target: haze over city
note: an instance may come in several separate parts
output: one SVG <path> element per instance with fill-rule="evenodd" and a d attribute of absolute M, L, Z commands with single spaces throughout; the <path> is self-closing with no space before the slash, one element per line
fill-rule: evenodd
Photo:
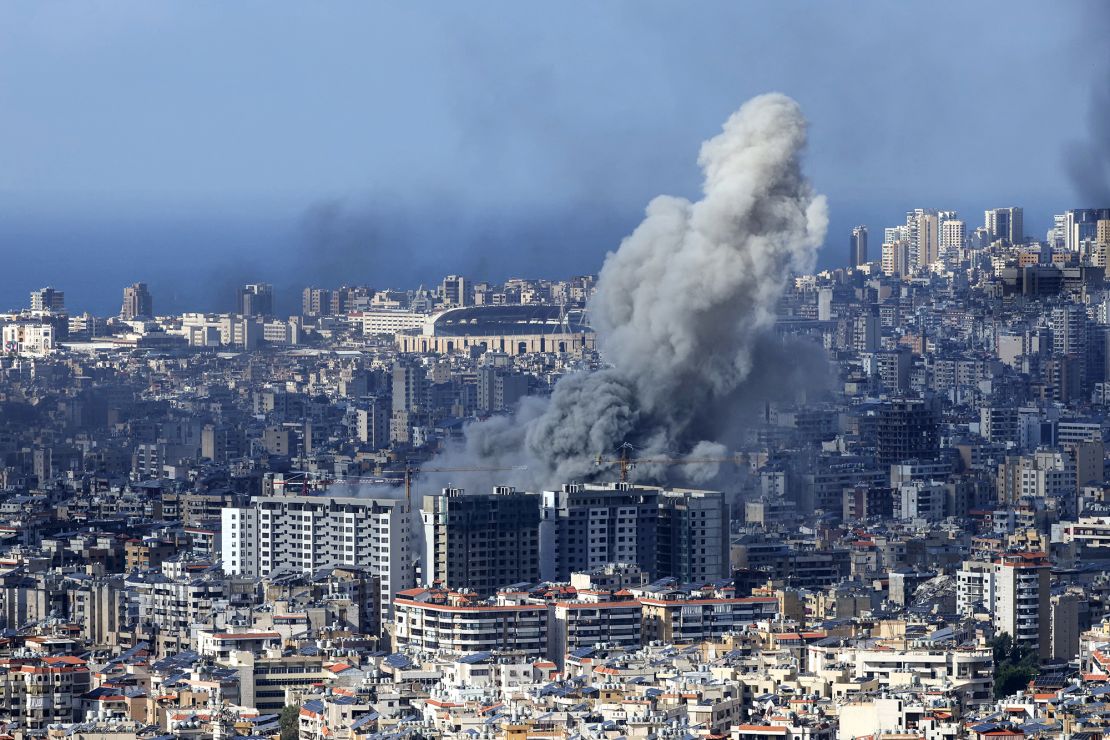
<path fill-rule="evenodd" d="M 848 11 L 836 4 L 612 3 L 575 9 L 496 3 L 427 6 L 102 2 L 78 5 L 12 2 L 0 9 L 0 246 L 21 268 L 0 273 L 0 305 L 14 307 L 38 284 L 69 282 L 71 302 L 98 313 L 115 308 L 119 282 L 145 280 L 156 288 L 166 308 L 228 310 L 236 284 L 261 279 L 278 285 L 280 305 L 292 311 L 302 277 L 323 283 L 341 277 L 413 287 L 454 271 L 496 280 L 524 273 L 557 278 L 593 270 L 641 218 L 643 205 L 657 193 L 693 194 L 699 177 L 691 155 L 739 101 L 772 90 L 797 98 L 813 123 L 807 162 L 816 187 L 829 196 L 833 244 L 855 223 L 880 223 L 923 203 L 970 212 L 1007 203 L 1023 203 L 1030 233 L 1044 234 L 1054 213 L 1089 199 L 1062 165 L 1069 145 L 1088 140 L 1091 91 L 1107 82 L 1106 15 L 1102 2 L 934 3 L 926 16 L 913 4 L 865 2 Z M 840 265 L 840 249 L 821 251 L 821 267 Z"/>

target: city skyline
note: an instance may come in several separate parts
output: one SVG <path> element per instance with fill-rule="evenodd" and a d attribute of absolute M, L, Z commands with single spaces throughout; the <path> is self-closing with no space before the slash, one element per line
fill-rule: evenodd
<path fill-rule="evenodd" d="M 0 561 L 0 740 L 1097 740 L 1105 735 L 1110 662 L 1110 2 L 821 2 L 396 5 L 274 0 L 12 2 L 0 11 Z"/>
<path fill-rule="evenodd" d="M 1098 199 L 1067 166 L 1068 153 L 1092 137 L 1090 93 L 1107 78 L 1101 59 L 1081 52 L 1098 38 L 1106 19 L 1098 3 L 952 3 L 945 9 L 946 29 L 997 28 L 1023 40 L 997 47 L 968 42 L 958 56 L 926 34 L 886 34 L 915 11 L 885 3 L 870 3 L 848 17 L 835 7 L 813 4 L 804 15 L 768 6 L 707 4 L 676 19 L 662 6 L 610 6 L 595 12 L 596 34 L 556 13 L 521 19 L 505 6 L 462 19 L 443 9 L 374 11 L 339 5 L 334 42 L 310 63 L 286 58 L 269 78 L 246 57 L 272 58 L 292 40 L 312 45 L 332 19 L 290 4 L 279 5 L 243 46 L 237 43 L 250 17 L 194 4 L 165 4 L 156 10 L 123 3 L 85 11 L 62 31 L 53 10 L 19 2 L 0 9 L 9 19 L 0 64 L 27 72 L 0 85 L 7 108 L 25 111 L 0 123 L 5 172 L 0 175 L 0 246 L 27 267 L 0 275 L 0 306 L 48 282 L 68 282 L 67 270 L 91 284 L 71 287 L 73 299 L 97 309 L 97 284 L 146 280 L 168 308 L 181 309 L 201 295 L 200 308 L 215 309 L 235 285 L 264 280 L 282 289 L 304 275 L 321 284 L 354 273 L 360 281 L 416 285 L 448 272 L 482 274 L 496 280 L 530 271 L 555 277 L 593 271 L 640 219 L 644 202 L 658 192 L 692 195 L 698 180 L 689 156 L 738 100 L 777 89 L 800 100 L 814 122 L 807 167 L 830 200 L 830 246 L 819 253 L 821 267 L 841 264 L 841 234 L 857 223 L 879 228 L 883 220 L 915 207 L 952 208 L 966 215 L 1001 202 L 1023 205 L 1034 235 L 1051 228 L 1051 214 Z M 211 29 L 208 57 L 184 67 L 178 52 L 189 32 L 220 17 L 223 27 Z M 412 39 L 426 54 L 402 70 L 383 71 L 384 55 Z M 78 84 L 102 94 L 104 104 L 79 108 L 81 95 L 40 96 L 42 85 L 68 92 Z M 1014 105 L 1042 97 L 1061 115 L 1025 116 Z M 839 29 L 853 51 L 820 52 L 830 29 Z M 562 59 L 563 38 L 577 39 L 586 53 Z M 616 27 L 628 36 L 625 48 L 604 42 Z M 770 43 L 777 33 L 806 40 L 789 46 Z M 158 75 L 183 82 L 172 88 L 157 84 Z M 916 115 L 921 97 L 930 101 L 926 115 Z M 325 87 L 313 84 L 317 74 L 334 82 Z M 361 32 L 381 43 L 356 43 Z M 444 65 L 445 54 L 467 63 Z M 130 65 L 133 54 L 150 63 Z"/>

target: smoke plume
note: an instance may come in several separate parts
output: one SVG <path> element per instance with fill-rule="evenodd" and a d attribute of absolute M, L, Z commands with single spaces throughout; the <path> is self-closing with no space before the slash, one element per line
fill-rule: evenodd
<path fill-rule="evenodd" d="M 1110 8 L 1103 2 L 1084 7 L 1083 16 L 1084 36 L 1081 40 L 1082 47 L 1091 50 L 1089 55 L 1095 67 L 1093 84 L 1086 114 L 1088 134 L 1086 140 L 1073 142 L 1065 149 L 1065 166 L 1077 195 L 1084 200 L 1080 207 L 1105 207 L 1110 205 L 1110 54 L 1106 53 L 1105 39 L 1110 30 Z"/>
<path fill-rule="evenodd" d="M 703 195 L 697 202 L 664 195 L 649 203 L 643 222 L 606 258 L 589 311 L 606 369 L 569 375 L 559 381 L 549 399 L 526 398 L 514 415 L 468 425 L 464 442 L 431 463 L 429 467 L 481 466 L 528 467 L 499 477 L 530 491 L 596 475 L 595 456 L 610 455 L 622 442 L 632 442 L 641 456 L 688 449 L 691 460 L 723 450 L 710 435 L 730 425 L 736 398 L 759 389 L 748 387 L 776 374 L 758 367 L 766 358 L 782 359 L 780 352 L 766 351 L 766 335 L 774 321 L 775 306 L 791 270 L 810 270 L 828 225 L 825 198 L 815 194 L 802 174 L 800 158 L 806 143 L 806 123 L 797 104 L 785 95 L 769 94 L 748 101 L 724 123 L 722 132 L 702 144 L 698 162 L 704 173 Z M 685 472 L 690 479 L 704 480 L 715 474 L 715 467 L 693 462 Z"/>

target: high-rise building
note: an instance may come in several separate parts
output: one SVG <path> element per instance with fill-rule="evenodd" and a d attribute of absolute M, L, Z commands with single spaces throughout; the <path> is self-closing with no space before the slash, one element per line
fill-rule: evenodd
<path fill-rule="evenodd" d="M 985 210 L 984 226 L 992 243 L 996 241 L 1005 241 L 1012 245 L 1024 243 L 1023 218 L 1023 210 L 1019 207 L 1005 207 Z"/>
<path fill-rule="evenodd" d="M 257 284 L 248 284 L 239 289 L 237 296 L 237 305 L 236 312 L 244 316 L 273 316 L 273 292 L 272 285 L 263 283 Z"/>
<path fill-rule="evenodd" d="M 1110 220 L 1110 208 L 1086 208 L 1069 210 L 1060 216 L 1056 217 L 1054 232 L 1063 231 L 1063 250 L 1070 252 L 1078 252 L 1084 243 L 1094 241 L 1097 237 L 1098 221 L 1103 220 Z"/>
<path fill-rule="evenodd" d="M 445 305 L 449 307 L 463 307 L 473 304 L 469 296 L 471 284 L 464 277 L 456 275 L 450 275 L 444 278 L 440 290 L 441 297 Z"/>
<path fill-rule="evenodd" d="M 961 220 L 954 218 L 941 220 L 940 228 L 939 251 L 940 259 L 947 260 L 966 246 L 966 224 Z"/>
<path fill-rule="evenodd" d="M 201 433 L 201 456 L 217 463 L 223 463 L 243 455 L 246 447 L 246 441 L 242 428 L 238 425 L 224 423 L 216 424 L 209 423 L 203 427 Z"/>
<path fill-rule="evenodd" d="M 315 317 L 326 316 L 331 314 L 331 291 L 326 289 L 320 288 L 306 287 L 302 293 L 302 316 Z"/>
<path fill-rule="evenodd" d="M 1046 234 L 1046 243 L 1049 249 L 1057 252 L 1066 251 L 1067 237 L 1067 214 L 1058 214 L 1053 217 L 1054 221 L 1053 226 Z"/>
<path fill-rule="evenodd" d="M 1052 653 L 1052 643 L 1050 631 L 1050 563 L 1043 553 L 1020 552 L 1004 554 L 994 562 L 993 611 L 996 631 L 1010 634 L 1016 644 L 1036 650 L 1041 659 L 1048 659 Z"/>
<path fill-rule="evenodd" d="M 153 300 L 146 284 L 141 281 L 124 288 L 123 293 L 123 301 L 120 314 L 121 319 L 128 320 L 153 316 Z"/>
<path fill-rule="evenodd" d="M 425 536 L 425 580 L 429 583 L 454 590 L 471 589 L 481 596 L 492 596 L 499 588 L 518 583 L 539 581 L 539 550 L 540 495 L 517 491 L 510 487 L 496 487 L 490 495 L 467 495 L 460 489 L 446 488 L 440 495 L 424 496 L 422 513 Z"/>
<path fill-rule="evenodd" d="M 411 435 L 413 427 L 423 419 L 428 402 L 428 393 L 429 385 L 424 366 L 412 362 L 397 361 L 394 365 L 392 375 L 392 411 L 390 425 L 390 438 L 393 442 L 407 444 L 412 441 Z"/>
<path fill-rule="evenodd" d="M 909 266 L 911 271 L 922 268 L 926 268 L 936 262 L 939 256 L 939 216 L 935 210 L 923 209 L 916 209 L 907 213 L 907 224 L 910 234 L 910 243 Z"/>
<path fill-rule="evenodd" d="M 483 413 L 497 413 L 511 409 L 520 399 L 528 394 L 528 376 L 492 366 L 486 366 L 478 369 L 477 398 L 477 409 Z"/>
<path fill-rule="evenodd" d="M 544 491 L 541 508 L 540 545 L 541 577 L 546 580 L 567 580 L 571 573 L 592 571 L 611 563 L 634 564 L 652 578 L 674 577 L 683 583 L 703 583 L 725 577 L 729 571 L 728 536 L 729 515 L 722 492 L 641 486 L 628 483 L 603 484 L 566 484 L 558 491 Z"/>
<path fill-rule="evenodd" d="M 627 483 L 605 484 L 564 484 L 559 491 L 543 491 L 540 530 L 540 551 L 541 579 L 552 581 L 567 581 L 572 572 L 586 572 L 613 562 L 634 564 L 654 576 L 656 566 L 659 489 L 637 486 Z"/>
<path fill-rule="evenodd" d="M 1089 606 L 1085 595 L 1069 591 L 1051 596 L 1049 609 L 1050 615 L 1051 659 L 1061 661 L 1071 661 L 1079 656 L 1080 634 L 1088 626 Z"/>
<path fill-rule="evenodd" d="M 30 307 L 32 311 L 62 312 L 65 310 L 64 299 L 64 292 L 51 287 L 46 287 L 32 291 L 30 295 Z"/>
<path fill-rule="evenodd" d="M 1108 254 L 1110 254 L 1110 218 L 1097 220 L 1096 229 L 1091 261 L 1093 266 L 1106 268 L 1108 264 Z"/>
<path fill-rule="evenodd" d="M 1069 304 L 1052 309 L 1052 348 L 1054 353 L 1082 356 L 1086 353 L 1087 326 L 1088 320 L 1083 304 Z"/>
<path fill-rule="evenodd" d="M 907 239 L 900 239 L 893 241 L 886 241 L 882 244 L 881 269 L 884 275 L 891 276 L 897 275 L 901 276 L 908 275 L 911 270 L 911 242 Z"/>
<path fill-rule="evenodd" d="M 868 263 L 868 228 L 864 225 L 854 227 L 851 231 L 849 257 L 849 266 L 857 267 Z"/>
<path fill-rule="evenodd" d="M 389 425 L 391 410 L 388 405 L 388 399 L 378 397 L 374 397 L 363 407 L 356 410 L 356 435 L 360 442 L 373 449 L 379 449 L 388 446 L 390 440 Z"/>
<path fill-rule="evenodd" d="M 882 465 L 890 465 L 909 460 L 935 458 L 939 451 L 936 415 L 932 406 L 925 399 L 903 399 L 888 400 L 881 404 L 878 414 L 877 437 L 877 460 Z"/>
<path fill-rule="evenodd" d="M 853 322 L 851 340 L 851 346 L 854 351 L 872 353 L 879 350 L 881 338 L 881 328 L 879 316 L 872 311 L 856 316 Z"/>
<path fill-rule="evenodd" d="M 398 361 L 393 365 L 392 378 L 392 407 L 394 412 L 400 411 L 415 413 L 422 411 L 427 403 L 428 382 L 424 367 L 416 363 Z"/>
<path fill-rule="evenodd" d="M 728 576 L 730 572 L 729 512 L 724 493 L 717 491 L 683 490 L 662 490 L 659 500 L 659 521 L 657 527 L 657 555 L 654 577 L 675 577 L 679 583 L 703 585 Z"/>
<path fill-rule="evenodd" d="M 229 574 L 263 578 L 279 568 L 307 574 L 325 566 L 346 565 L 365 567 L 377 584 L 376 601 L 378 609 L 371 632 L 381 633 L 384 626 L 391 623 L 392 598 L 397 592 L 415 585 L 415 578 L 410 515 L 403 501 L 349 497 L 284 495 L 255 498 L 250 506 L 226 508 L 221 511 L 221 532 L 223 567 Z"/>

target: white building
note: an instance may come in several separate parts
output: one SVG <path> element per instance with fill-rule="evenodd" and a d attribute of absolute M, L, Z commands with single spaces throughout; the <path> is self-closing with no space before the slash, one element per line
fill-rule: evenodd
<path fill-rule="evenodd" d="M 894 515 L 896 519 L 909 520 L 920 519 L 928 521 L 938 521 L 944 518 L 947 498 L 947 486 L 941 482 L 934 482 L 914 481 L 903 483 L 898 486 L 894 499 Z"/>
<path fill-rule="evenodd" d="M 1051 654 L 1050 621 L 1049 564 L 1043 553 L 1021 553 L 1005 554 L 992 563 L 966 561 L 957 575 L 957 609 L 961 614 L 968 615 L 976 611 L 976 605 L 981 604 L 992 616 L 996 631 L 1010 634 L 1015 641 L 1040 651 L 1040 657 L 1045 658 Z"/>
<path fill-rule="evenodd" d="M 189 345 L 195 347 L 233 346 L 245 349 L 252 349 L 258 346 L 260 340 L 264 339 L 264 324 L 261 318 L 256 316 L 246 317 L 234 314 L 219 314 L 185 313 L 182 317 L 180 332 L 186 339 Z"/>
<path fill-rule="evenodd" d="M 414 557 L 410 516 L 404 501 L 348 497 L 287 495 L 254 498 L 252 506 L 224 509 L 221 514 L 223 567 L 230 574 L 266 577 L 279 568 L 308 573 L 327 565 L 353 565 L 370 569 L 372 576 L 379 580 L 380 625 L 390 624 L 392 595 L 415 584 Z"/>
<path fill-rule="evenodd" d="M 420 312 L 382 308 L 368 310 L 361 313 L 362 330 L 364 336 L 385 335 L 392 335 L 398 332 L 413 329 L 422 329 L 428 316 Z"/>
<path fill-rule="evenodd" d="M 917 686 L 929 689 L 950 688 L 960 692 L 969 704 L 983 704 L 991 701 L 994 675 L 993 653 L 989 648 L 958 648 L 954 650 L 913 648 L 908 649 L 870 648 L 861 645 L 835 646 L 808 645 L 807 649 L 809 671 L 816 674 L 838 664 L 850 665 L 855 679 L 877 680 L 882 689 Z"/>

